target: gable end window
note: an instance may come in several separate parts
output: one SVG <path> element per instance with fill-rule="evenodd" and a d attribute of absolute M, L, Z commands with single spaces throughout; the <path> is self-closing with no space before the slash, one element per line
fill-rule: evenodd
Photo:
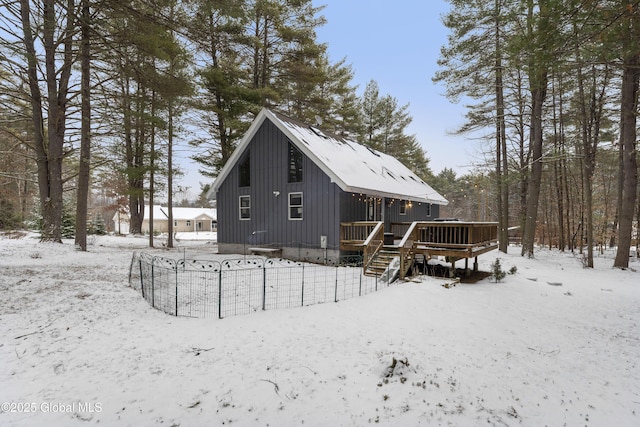
<path fill-rule="evenodd" d="M 244 160 L 240 163 L 239 168 L 239 187 L 248 187 L 251 185 L 250 162 L 250 156 L 248 153 Z"/>
<path fill-rule="evenodd" d="M 303 170 L 302 166 L 303 158 L 302 153 L 289 141 L 288 150 L 288 182 L 291 183 L 302 182 L 302 174 Z"/>
<path fill-rule="evenodd" d="M 299 192 L 289 193 L 289 220 L 303 220 L 303 193 Z"/>
<path fill-rule="evenodd" d="M 239 196 L 239 219 L 242 220 L 249 220 L 251 217 L 251 207 L 250 196 L 246 195 L 244 196 Z"/>

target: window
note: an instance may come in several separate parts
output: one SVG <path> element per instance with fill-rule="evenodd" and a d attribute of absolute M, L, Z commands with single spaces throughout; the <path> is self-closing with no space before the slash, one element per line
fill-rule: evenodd
<path fill-rule="evenodd" d="M 250 169 L 250 156 L 247 154 L 246 158 L 240 163 L 239 168 L 239 187 L 249 187 L 251 184 L 250 176 L 251 178 Z"/>
<path fill-rule="evenodd" d="M 374 197 L 368 197 L 366 201 L 367 205 L 367 221 L 376 221 L 380 219 L 382 212 L 382 208 L 381 201 Z"/>
<path fill-rule="evenodd" d="M 191 227 L 191 222 L 192 221 L 188 220 L 186 222 L 186 227 Z"/>
<path fill-rule="evenodd" d="M 431 215 L 431 205 L 430 203 L 426 205 L 426 215 L 427 217 L 431 217 L 432 213 Z"/>
<path fill-rule="evenodd" d="M 250 218 L 250 196 L 246 195 L 244 196 L 240 196 L 239 198 L 239 202 L 240 220 L 249 220 Z"/>
<path fill-rule="evenodd" d="M 289 220 L 303 220 L 303 195 L 300 191 L 295 193 L 289 193 Z"/>
<path fill-rule="evenodd" d="M 399 214 L 402 215 L 406 215 L 406 207 L 407 205 L 405 200 L 401 200 L 400 203 Z"/>
<path fill-rule="evenodd" d="M 288 183 L 302 182 L 302 165 L 303 157 L 301 152 L 289 141 L 288 160 Z"/>
<path fill-rule="evenodd" d="M 174 227 L 177 227 L 178 225 L 178 224 L 177 220 L 174 220 Z"/>

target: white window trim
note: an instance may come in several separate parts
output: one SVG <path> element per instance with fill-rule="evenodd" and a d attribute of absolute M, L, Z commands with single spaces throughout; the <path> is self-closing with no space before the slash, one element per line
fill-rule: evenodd
<path fill-rule="evenodd" d="M 251 200 L 250 195 L 242 195 L 240 196 L 239 197 L 239 220 L 243 221 L 246 220 L 250 220 L 251 218 Z M 242 206 L 242 202 L 243 198 L 246 198 L 249 202 L 249 206 L 245 207 Z M 242 214 L 243 210 L 248 210 L 249 216 L 245 218 L 242 217 Z"/>
<path fill-rule="evenodd" d="M 399 211 L 399 215 L 403 215 L 404 216 L 406 215 L 407 207 L 407 201 L 405 200 L 401 200 L 400 202 Z"/>
<path fill-rule="evenodd" d="M 301 192 L 290 192 L 292 193 L 288 193 L 288 219 L 294 221 L 299 220 L 303 220 L 304 216 L 303 212 L 304 212 L 303 208 L 304 204 L 303 197 L 303 193 Z M 302 210 L 301 217 L 299 218 L 292 218 L 291 215 L 291 208 L 293 207 L 298 207 Z M 292 205 L 291 202 L 291 196 L 294 195 L 299 195 L 301 204 L 299 205 Z"/>
<path fill-rule="evenodd" d="M 426 210 L 426 215 L 427 217 L 431 217 L 432 215 L 432 204 L 428 202 Z"/>

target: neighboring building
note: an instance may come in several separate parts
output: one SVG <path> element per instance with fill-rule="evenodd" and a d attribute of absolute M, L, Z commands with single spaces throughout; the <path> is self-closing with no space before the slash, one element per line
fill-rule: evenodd
<path fill-rule="evenodd" d="M 282 249 L 284 257 L 292 259 L 334 258 L 340 255 L 340 227 L 343 222 L 366 221 L 383 221 L 387 230 L 392 223 L 432 220 L 439 216 L 439 207 L 448 203 L 445 199 L 395 158 L 297 121 L 264 108 L 259 114 L 213 184 L 210 194 L 216 193 L 219 228 L 218 235 L 218 249 L 220 253 L 246 253 L 251 247 L 260 246 Z"/>
<path fill-rule="evenodd" d="M 172 209 L 174 223 L 173 232 L 194 232 L 217 231 L 217 220 L 216 209 L 208 208 L 191 208 L 175 207 Z M 153 228 L 155 233 L 168 233 L 168 208 L 155 205 L 153 208 Z M 116 233 L 120 228 L 120 234 L 128 234 L 130 219 L 128 214 L 117 213 L 114 218 Z M 149 234 L 149 206 L 145 206 L 145 210 L 144 217 L 141 228 L 142 233 Z"/>
<path fill-rule="evenodd" d="M 112 219 L 114 223 L 114 230 L 115 234 L 120 235 L 128 235 L 130 231 L 130 217 L 129 213 L 128 208 L 120 209 L 119 207 L 116 211 Z"/>

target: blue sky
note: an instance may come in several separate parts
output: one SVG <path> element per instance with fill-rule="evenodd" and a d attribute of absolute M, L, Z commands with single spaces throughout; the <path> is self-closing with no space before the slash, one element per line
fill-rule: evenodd
<path fill-rule="evenodd" d="M 448 31 L 441 22 L 440 17 L 450 9 L 450 4 L 443 0 L 312 0 L 315 6 L 326 5 L 322 12 L 328 23 L 317 31 L 318 41 L 328 44 L 330 59 L 335 62 L 345 57 L 354 70 L 354 83 L 358 85 L 359 96 L 371 79 L 377 81 L 382 95 L 388 94 L 396 98 L 400 105 L 410 104 L 409 109 L 413 122 L 408 130 L 410 134 L 414 134 L 427 153 L 432 170 L 437 173 L 445 167 L 453 168 L 459 175 L 468 172 L 470 164 L 477 161 L 478 144 L 461 136 L 451 136 L 450 132 L 463 123 L 465 110 L 462 105 L 453 104 L 444 97 L 445 88 L 442 84 L 436 85 L 431 80 L 436 71 L 441 46 L 446 44 Z"/>

